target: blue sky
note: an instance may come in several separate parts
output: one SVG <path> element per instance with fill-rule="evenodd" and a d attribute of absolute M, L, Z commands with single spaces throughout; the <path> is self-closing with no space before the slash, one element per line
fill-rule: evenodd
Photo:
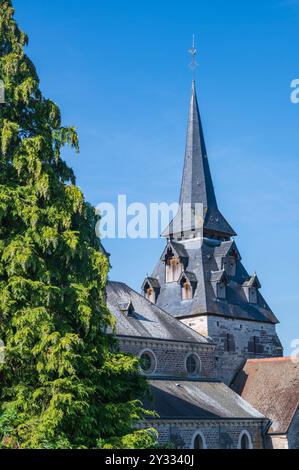
<path fill-rule="evenodd" d="M 288 354 L 292 338 L 299 338 L 298 240 L 299 228 L 299 106 L 290 102 L 290 82 L 299 77 L 299 0 L 204 1 L 136 0 L 125 1 L 73 0 L 15 0 L 16 18 L 30 37 L 28 52 L 38 69 L 44 94 L 60 105 L 64 123 L 78 126 L 82 153 L 78 157 L 67 150 L 65 156 L 76 172 L 77 180 L 87 199 L 95 205 L 104 201 L 115 203 L 118 194 L 127 194 L 129 202 L 172 202 L 178 200 L 183 161 L 188 105 L 191 87 L 191 76 L 187 51 L 191 44 L 192 32 L 196 33 L 199 48 L 197 79 L 198 94 L 216 192 L 221 210 L 238 233 L 237 243 L 249 272 L 257 271 L 263 286 L 263 294 L 280 320 L 279 333 Z M 111 240 L 104 244 L 112 256 L 111 279 L 124 281 L 139 290 L 146 273 L 150 273 L 159 257 L 164 245 L 163 240 Z"/>

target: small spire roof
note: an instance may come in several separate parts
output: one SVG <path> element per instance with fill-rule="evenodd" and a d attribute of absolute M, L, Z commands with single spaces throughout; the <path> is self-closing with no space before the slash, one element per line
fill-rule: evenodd
<path fill-rule="evenodd" d="M 257 275 L 257 273 L 253 273 L 255 274 L 252 276 L 243 283 L 243 286 L 246 287 L 255 287 L 259 289 L 261 289 L 261 284 Z"/>

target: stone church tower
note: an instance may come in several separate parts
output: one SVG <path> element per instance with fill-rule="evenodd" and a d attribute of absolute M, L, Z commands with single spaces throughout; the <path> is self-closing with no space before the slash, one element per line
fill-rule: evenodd
<path fill-rule="evenodd" d="M 283 355 L 283 349 L 276 332 L 277 319 L 260 292 L 261 284 L 256 273 L 249 275 L 242 263 L 242 259 L 234 239 L 236 233 L 224 217 L 218 208 L 209 165 L 196 93 L 195 81 L 193 81 L 188 124 L 186 149 L 180 199 L 180 211 L 163 234 L 167 241 L 165 249 L 151 276 L 145 279 L 142 288 L 145 297 L 153 303 L 201 334 L 211 338 L 216 345 L 216 367 L 218 378 L 229 384 L 248 358 L 257 358 L 278 357 Z M 191 206 L 191 217 L 183 219 L 185 213 L 183 209 L 185 205 Z M 201 223 L 198 222 L 196 207 L 202 207 Z M 177 223 L 179 218 L 182 224 Z"/>

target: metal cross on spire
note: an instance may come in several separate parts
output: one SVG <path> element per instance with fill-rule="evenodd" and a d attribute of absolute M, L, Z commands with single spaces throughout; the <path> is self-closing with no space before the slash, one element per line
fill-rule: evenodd
<path fill-rule="evenodd" d="M 193 79 L 195 79 L 195 73 L 197 66 L 198 68 L 198 64 L 196 61 L 197 50 L 195 46 L 195 36 L 193 33 L 193 39 L 192 48 L 190 48 L 188 52 L 189 52 L 192 58 L 192 60 L 189 66 L 192 71 L 193 75 Z"/>

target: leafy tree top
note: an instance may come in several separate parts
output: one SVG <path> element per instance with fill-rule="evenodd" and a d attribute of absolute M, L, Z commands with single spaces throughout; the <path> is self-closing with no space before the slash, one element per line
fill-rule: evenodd
<path fill-rule="evenodd" d="M 105 291 L 109 262 L 103 254 L 94 230 L 98 219 L 94 208 L 86 202 L 76 183 L 74 173 L 62 159 L 61 151 L 66 144 L 79 151 L 78 137 L 75 128 L 62 126 L 60 110 L 56 104 L 42 95 L 36 70 L 24 50 L 29 40 L 15 22 L 11 0 L 0 0 L 0 76 L 5 86 L 5 104 L 0 104 L 0 338 L 4 341 L 6 349 L 5 363 L 0 366 L 0 435 L 3 447 L 92 447 L 106 445 L 131 446 L 153 445 L 155 438 L 145 432 L 134 432 L 133 425 L 145 415 L 138 399 L 146 392 L 145 381 L 139 376 L 137 359 L 118 353 L 116 342 L 105 332 L 114 325 L 106 306 Z"/>

